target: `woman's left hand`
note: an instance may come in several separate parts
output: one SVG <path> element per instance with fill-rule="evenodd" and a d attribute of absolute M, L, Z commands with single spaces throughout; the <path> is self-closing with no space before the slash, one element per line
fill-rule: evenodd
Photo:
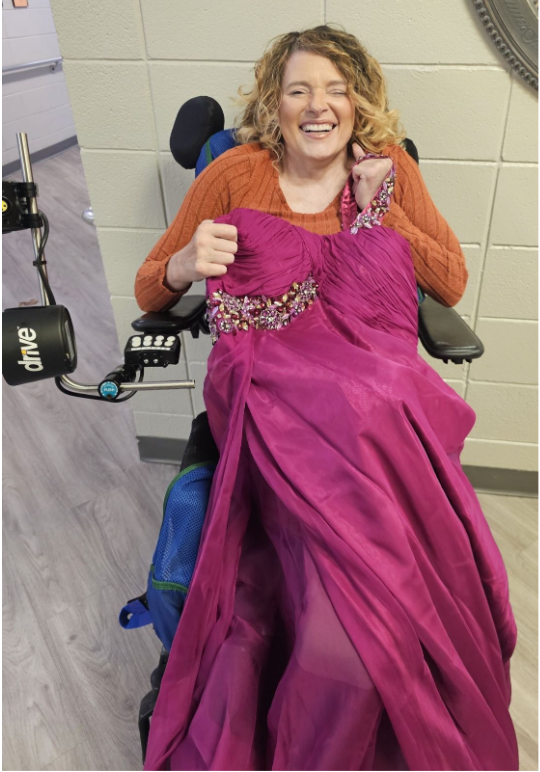
<path fill-rule="evenodd" d="M 359 210 L 363 211 L 370 203 L 378 189 L 388 174 L 392 167 L 392 160 L 389 158 L 374 158 L 368 159 L 359 164 L 358 161 L 366 154 L 359 144 L 353 142 L 352 149 L 356 164 L 352 170 L 353 180 L 353 191 Z"/>

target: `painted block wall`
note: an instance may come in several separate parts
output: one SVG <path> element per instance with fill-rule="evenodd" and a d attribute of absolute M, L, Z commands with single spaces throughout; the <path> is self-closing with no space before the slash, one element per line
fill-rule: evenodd
<path fill-rule="evenodd" d="M 434 201 L 462 243 L 470 274 L 467 291 L 456 308 L 485 342 L 486 355 L 469 366 L 444 365 L 425 358 L 477 412 L 477 421 L 461 456 L 464 464 L 528 470 L 537 470 L 537 172 L 537 95 L 511 71 L 487 38 L 469 0 L 380 0 L 377 4 L 344 0 L 297 2 L 275 0 L 271 8 L 261 0 L 220 2 L 216 0 L 123 0 L 122 4 L 99 0 L 51 0 L 105 268 L 121 342 L 131 333 L 130 322 L 140 313 L 132 294 L 135 272 L 178 209 L 194 175 L 177 167 L 168 149 L 169 135 L 179 106 L 190 97 L 206 93 L 222 103 L 229 126 L 236 113 L 231 99 L 240 85 L 251 82 L 254 62 L 274 35 L 324 22 L 337 22 L 358 36 L 382 65 L 388 82 L 391 107 L 400 108 L 407 133 L 420 149 L 421 169 Z M 194 393 L 181 392 L 139 396 L 133 404 L 139 435 L 187 438 L 193 416 L 203 409 L 202 390 L 210 341 L 185 339 L 182 366 L 167 377 L 193 376 L 199 385 Z M 123 193 L 120 197 L 113 182 L 122 180 Z M 201 295 L 204 286 L 196 284 L 190 292 Z"/>

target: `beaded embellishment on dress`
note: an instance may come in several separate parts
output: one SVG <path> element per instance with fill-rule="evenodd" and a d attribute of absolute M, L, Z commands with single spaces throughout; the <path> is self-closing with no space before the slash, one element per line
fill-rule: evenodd
<path fill-rule="evenodd" d="M 391 169 L 368 206 L 361 212 L 357 216 L 350 228 L 350 232 L 354 234 L 361 228 L 371 228 L 375 225 L 382 225 L 382 218 L 388 211 L 390 207 L 391 197 L 394 190 L 396 176 L 394 163 Z M 372 153 L 368 153 L 362 157 L 361 161 L 371 158 L 387 158 L 388 156 Z"/>
<path fill-rule="evenodd" d="M 274 298 L 269 298 L 265 295 L 253 296 L 233 296 L 221 290 L 212 293 L 207 300 L 207 317 L 213 344 L 217 341 L 221 334 L 235 334 L 239 331 L 246 331 L 252 328 L 259 330 L 278 330 L 286 326 L 297 316 L 311 306 L 317 294 L 318 285 L 311 273 L 302 283 L 295 282 L 287 292 Z"/>

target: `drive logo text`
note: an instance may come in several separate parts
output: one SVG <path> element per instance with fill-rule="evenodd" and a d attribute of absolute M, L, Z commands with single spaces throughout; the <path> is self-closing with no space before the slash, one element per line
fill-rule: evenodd
<path fill-rule="evenodd" d="M 36 337 L 36 333 L 34 329 L 30 328 L 20 328 L 18 332 L 21 349 L 22 360 L 18 360 L 18 364 L 23 365 L 26 370 L 30 372 L 38 372 L 43 370 L 43 366 L 37 344 L 35 341 Z"/>

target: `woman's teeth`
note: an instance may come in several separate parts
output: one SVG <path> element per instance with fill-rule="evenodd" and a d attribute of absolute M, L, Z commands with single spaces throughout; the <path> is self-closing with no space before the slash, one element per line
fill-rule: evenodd
<path fill-rule="evenodd" d="M 307 133 L 313 133 L 330 132 L 334 128 L 334 124 L 329 123 L 327 124 L 307 124 L 300 126 L 301 130 Z"/>

